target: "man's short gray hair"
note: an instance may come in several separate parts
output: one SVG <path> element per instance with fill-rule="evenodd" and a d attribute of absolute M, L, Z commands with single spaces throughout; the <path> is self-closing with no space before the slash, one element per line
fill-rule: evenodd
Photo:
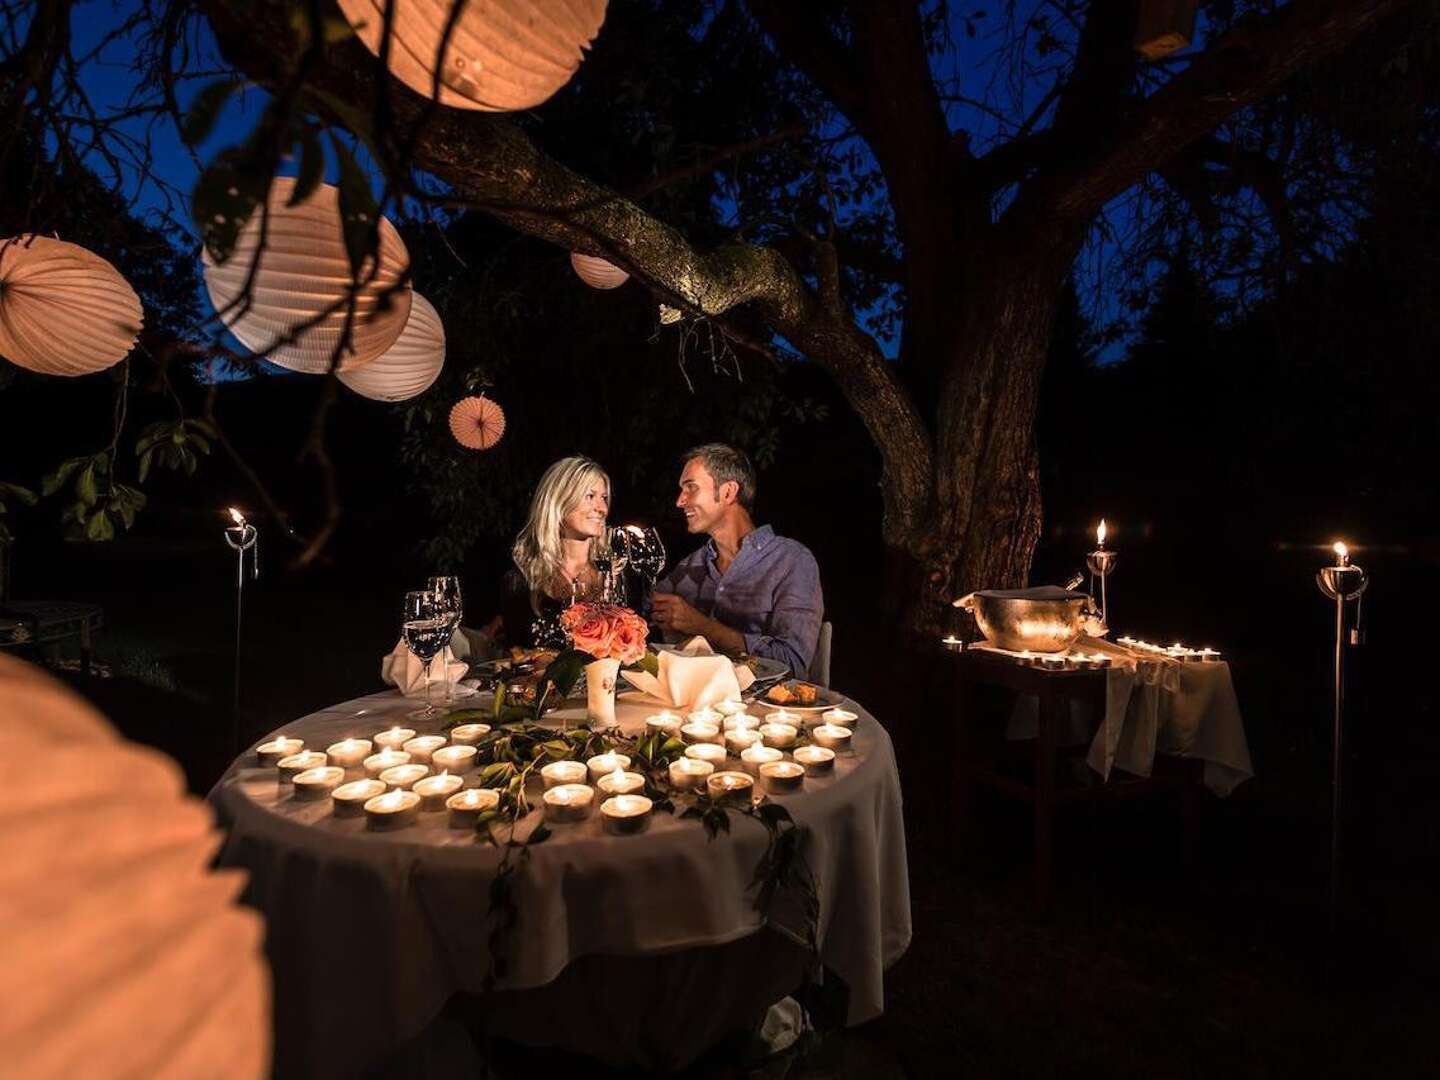
<path fill-rule="evenodd" d="M 752 510 L 756 494 L 756 473 L 750 460 L 744 452 L 730 445 L 721 443 L 708 443 L 690 449 L 682 458 L 682 464 L 699 458 L 718 486 L 728 481 L 734 481 L 738 484 L 737 502 L 748 511 Z"/>

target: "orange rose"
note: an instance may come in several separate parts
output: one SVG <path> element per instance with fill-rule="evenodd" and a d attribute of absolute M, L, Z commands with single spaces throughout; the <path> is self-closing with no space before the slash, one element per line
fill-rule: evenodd
<path fill-rule="evenodd" d="M 576 605 L 583 608 L 572 620 L 571 614 L 577 610 L 573 606 L 566 614 L 564 622 L 571 635 L 573 647 L 590 654 L 597 659 L 604 659 L 610 656 L 613 633 L 612 622 L 603 610 L 593 605 Z"/>
<path fill-rule="evenodd" d="M 633 664 L 643 656 L 646 650 L 646 637 L 648 629 L 644 621 L 632 612 L 620 611 L 614 621 L 614 630 L 610 645 L 610 656 L 625 665 Z"/>

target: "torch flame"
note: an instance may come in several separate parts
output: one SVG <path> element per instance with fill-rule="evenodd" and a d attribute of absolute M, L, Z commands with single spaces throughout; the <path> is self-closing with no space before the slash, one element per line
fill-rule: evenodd
<path fill-rule="evenodd" d="M 1099 546 L 1103 547 L 1107 536 L 1107 527 L 1105 519 L 1102 518 L 1097 529 L 1097 541 Z"/>
<path fill-rule="evenodd" d="M 237 508 L 229 507 L 228 511 L 236 525 L 243 528 L 247 522 L 244 516 Z"/>
<path fill-rule="evenodd" d="M 1336 541 L 1333 546 L 1333 550 L 1340 565 L 1347 565 L 1349 554 L 1347 545 L 1342 541 Z"/>

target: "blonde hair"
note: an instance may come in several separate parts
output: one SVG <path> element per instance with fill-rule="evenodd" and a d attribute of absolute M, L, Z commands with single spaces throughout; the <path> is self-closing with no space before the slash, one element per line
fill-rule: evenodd
<path fill-rule="evenodd" d="M 532 593 L 532 604 L 536 593 L 544 592 L 547 585 L 563 579 L 561 529 L 564 517 L 577 507 L 592 484 L 602 480 L 609 491 L 609 476 L 597 462 L 585 456 L 571 456 L 556 461 L 543 474 L 533 495 L 527 520 L 512 546 L 512 558 Z"/>

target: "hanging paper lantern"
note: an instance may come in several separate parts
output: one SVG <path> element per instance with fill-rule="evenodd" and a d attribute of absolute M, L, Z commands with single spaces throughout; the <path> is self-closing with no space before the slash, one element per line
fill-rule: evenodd
<path fill-rule="evenodd" d="M 484 396 L 462 398 L 452 408 L 449 418 L 450 427 L 455 440 L 467 449 L 488 450 L 499 442 L 505 431 L 505 416 L 500 406 Z"/>
<path fill-rule="evenodd" d="M 416 397 L 432 385 L 442 370 L 445 356 L 445 336 L 442 322 L 434 307 L 418 293 L 412 293 L 410 316 L 399 338 L 383 355 L 360 368 L 338 374 L 339 380 L 356 393 L 375 400 L 394 402 Z"/>
<path fill-rule="evenodd" d="M 7 1076 L 81 1076 L 95 1071 L 97 1048 L 103 1048 L 104 1072 L 115 1075 L 262 1077 L 270 1071 L 269 976 L 262 950 L 263 922 L 256 913 L 235 903 L 244 873 L 207 869 L 221 839 L 206 805 L 185 795 L 181 771 L 164 754 L 124 741 L 83 701 L 30 664 L 0 654 L 0 738 L 8 750 L 0 760 L 0 931 L 0 1030 Z"/>
<path fill-rule="evenodd" d="M 394 6 L 388 62 L 391 73 L 424 98 L 433 97 L 435 68 L 442 41 L 447 45 L 438 100 L 445 105 L 473 110 L 510 111 L 530 108 L 545 102 L 572 77 L 605 18 L 606 0 L 490 0 L 468 3 L 446 39 L 445 34 L 455 0 L 397 0 Z M 360 39 L 378 58 L 386 23 L 386 0 L 337 0 Z"/>
<path fill-rule="evenodd" d="M 573 269 L 586 284 L 597 289 L 608 290 L 622 285 L 630 277 L 627 272 L 604 259 L 572 252 L 570 257 Z"/>
<path fill-rule="evenodd" d="M 259 243 L 261 212 L 258 207 L 239 234 L 234 251 L 224 263 L 216 263 L 207 249 L 204 253 L 204 274 L 211 301 L 232 333 L 253 352 L 284 368 L 308 374 L 327 374 L 345 328 L 352 275 L 342 233 L 337 188 L 321 183 L 308 199 L 294 207 L 287 205 L 297 180 L 278 176 L 269 189 L 267 234 L 246 311 L 241 299 Z M 410 310 L 412 289 L 397 287 L 409 265 L 408 251 L 391 222 L 380 219 L 379 270 L 370 278 L 371 260 L 362 264 L 349 342 L 337 370 L 349 371 L 375 360 L 395 343 L 406 326 Z"/>
<path fill-rule="evenodd" d="M 0 240 L 0 354 L 19 366 L 43 374 L 79 376 L 107 369 L 122 360 L 134 345 L 143 322 L 143 307 L 134 290 L 112 264 L 81 246 L 34 234 Z"/>

